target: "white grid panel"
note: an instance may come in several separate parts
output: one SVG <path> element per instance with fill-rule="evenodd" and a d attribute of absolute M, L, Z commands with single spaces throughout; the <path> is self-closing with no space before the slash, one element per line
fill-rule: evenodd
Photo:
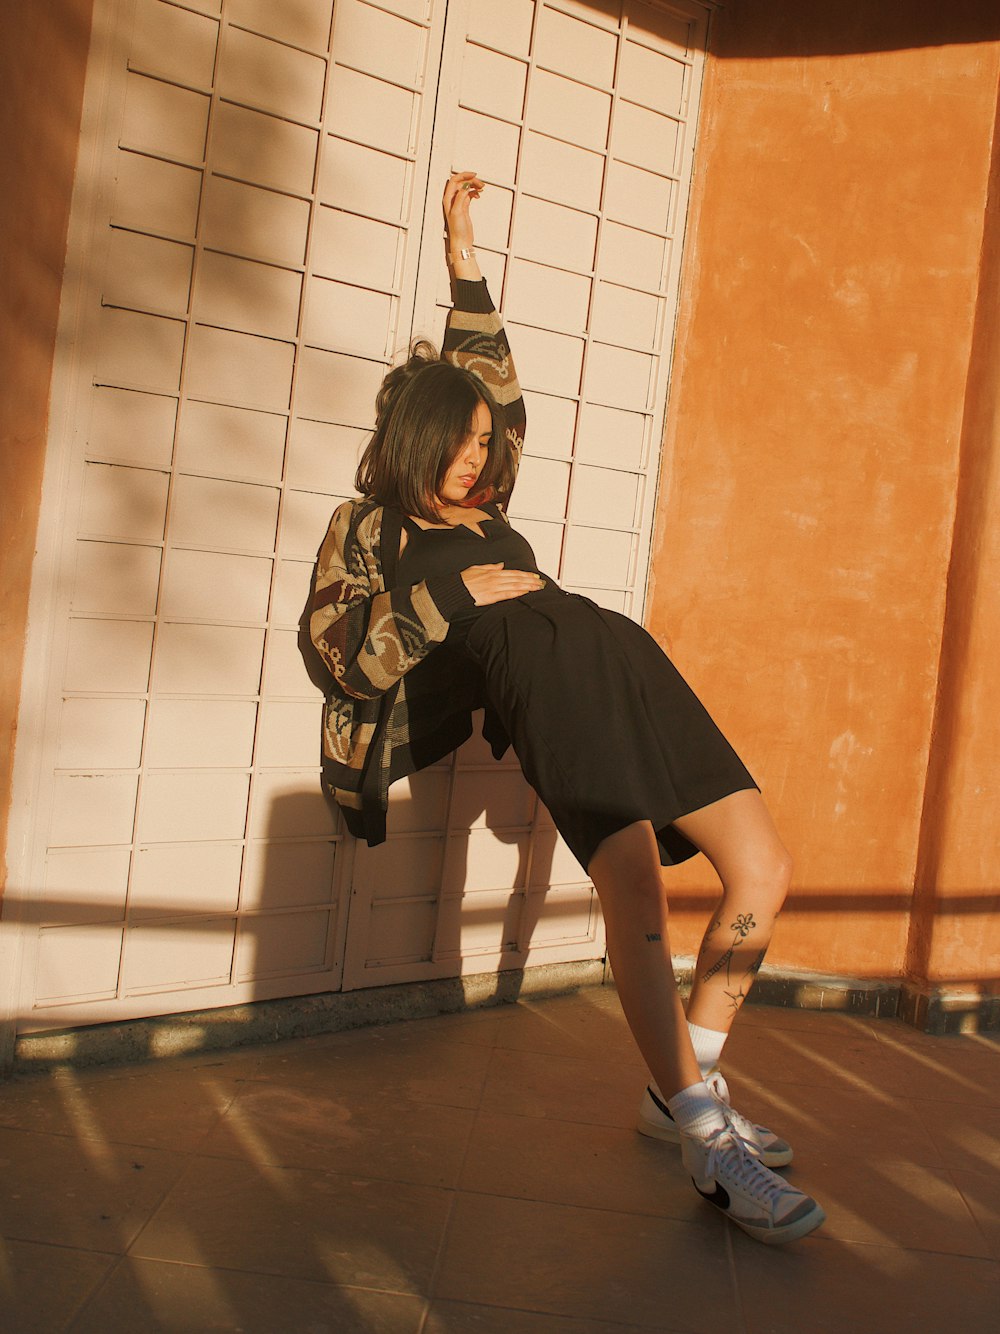
<path fill-rule="evenodd" d="M 431 167 L 432 184 L 454 169 L 476 169 L 488 185 L 476 208 L 477 255 L 508 329 L 528 407 L 527 449 L 510 509 L 513 522 L 531 541 L 541 566 L 567 588 L 625 614 L 641 615 L 669 364 L 705 33 L 705 11 L 697 5 L 614 3 L 466 0 L 450 5 Z M 436 769 L 392 789 L 388 844 L 358 851 L 345 972 L 345 987 L 601 955 L 604 941 L 593 890 L 512 761 L 494 765 L 476 739 Z M 441 256 L 439 203 L 433 186 L 428 194 L 424 253 L 417 290 L 416 330 L 434 334 L 451 298 Z"/>
<path fill-rule="evenodd" d="M 479 741 L 393 790 L 389 843 L 373 851 L 345 839 L 318 788 L 319 698 L 299 655 L 296 630 L 317 548 L 334 505 L 353 492 L 353 474 L 383 372 L 416 330 L 440 337 L 446 293 L 440 238 L 439 189 L 451 165 L 487 167 L 491 188 L 479 206 L 481 252 L 494 295 L 504 305 L 529 404 L 529 447 L 516 497 L 515 520 L 562 583 L 636 614 L 645 568 L 690 150 L 703 14 L 698 7 L 450 0 L 420 0 L 312 0 L 305 6 L 254 0 L 98 0 L 68 272 L 78 274 L 68 370 L 61 370 L 42 517 L 48 592 L 32 605 L 39 687 L 26 735 L 36 736 L 22 880 L 39 888 L 27 906 L 19 1028 L 24 1031 L 229 1004 L 235 1001 L 601 955 L 604 946 L 593 892 L 510 759 L 496 766 Z"/>
<path fill-rule="evenodd" d="M 308 678 L 296 641 L 313 562 L 333 507 L 350 493 L 359 444 L 372 423 L 374 390 L 410 329 L 430 141 L 443 5 L 314 0 L 308 5 L 274 5 L 261 0 L 136 0 L 133 6 L 106 4 L 96 17 L 120 33 L 101 87 L 87 89 L 106 103 L 95 173 L 102 198 L 87 249 L 103 256 L 82 299 L 91 336 L 79 340 L 77 417 L 62 582 L 70 590 L 55 641 L 48 811 L 28 971 L 33 980 L 21 1029 L 90 1022 L 340 986 L 351 856 L 319 785 L 320 694 Z"/>

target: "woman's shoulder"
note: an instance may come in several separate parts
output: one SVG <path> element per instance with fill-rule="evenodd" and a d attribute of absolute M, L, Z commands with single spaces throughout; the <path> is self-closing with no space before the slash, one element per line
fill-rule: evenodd
<path fill-rule="evenodd" d="M 343 500 L 334 511 L 334 515 L 342 515 L 349 518 L 362 517 L 368 513 L 383 509 L 383 505 L 370 496 L 355 496 L 355 497 Z"/>
<path fill-rule="evenodd" d="M 341 533 L 341 545 L 345 548 L 359 548 L 373 556 L 380 567 L 388 558 L 391 565 L 391 553 L 397 551 L 404 515 L 394 506 L 385 504 L 371 497 L 357 497 L 343 502 L 334 513 L 332 524 Z"/>
<path fill-rule="evenodd" d="M 333 525 L 342 530 L 358 532 L 363 529 L 368 532 L 378 531 L 387 507 L 369 496 L 359 496 L 342 501 L 333 512 Z"/>

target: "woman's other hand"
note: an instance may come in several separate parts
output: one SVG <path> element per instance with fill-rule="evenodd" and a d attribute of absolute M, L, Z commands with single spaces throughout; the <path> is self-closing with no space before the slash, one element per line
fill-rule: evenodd
<path fill-rule="evenodd" d="M 534 573 L 517 570 L 508 570 L 500 563 L 468 567 L 462 573 L 462 577 L 477 606 L 484 606 L 522 596 L 529 592 L 536 591 L 544 586 L 544 578 Z"/>
<path fill-rule="evenodd" d="M 453 173 L 446 184 L 442 201 L 446 232 L 446 242 L 450 265 L 458 278 L 477 280 L 481 275 L 474 254 L 468 259 L 461 258 L 461 250 L 474 250 L 474 232 L 470 211 L 471 200 L 479 198 L 485 184 L 472 170 Z"/>

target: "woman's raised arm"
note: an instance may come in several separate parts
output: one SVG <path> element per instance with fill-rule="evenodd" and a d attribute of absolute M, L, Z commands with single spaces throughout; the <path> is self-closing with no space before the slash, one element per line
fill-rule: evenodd
<path fill-rule="evenodd" d="M 441 355 L 450 362 L 474 373 L 485 383 L 502 413 L 501 432 L 512 452 L 515 472 L 523 449 L 526 413 L 508 340 L 481 273 L 475 254 L 474 235 L 470 207 L 485 185 L 473 171 L 452 174 L 445 188 L 442 204 L 445 220 L 448 258 L 453 277 L 453 307 L 448 316 Z M 507 497 L 502 496 L 499 503 L 505 504 Z"/>

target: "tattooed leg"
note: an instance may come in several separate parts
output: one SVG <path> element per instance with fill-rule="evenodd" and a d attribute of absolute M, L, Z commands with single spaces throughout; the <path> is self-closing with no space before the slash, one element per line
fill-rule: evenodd
<path fill-rule="evenodd" d="M 676 826 L 707 855 L 722 880 L 723 895 L 710 920 L 697 959 L 693 986 L 687 1009 L 688 1019 L 697 1026 L 726 1033 L 744 1002 L 763 963 L 774 925 L 788 888 L 791 865 L 758 791 L 747 791 L 734 794 L 675 822 Z"/>
<path fill-rule="evenodd" d="M 753 911 L 737 912 L 728 927 L 728 944 L 724 949 L 704 947 L 696 965 L 694 990 L 701 991 L 712 983 L 725 998 L 725 1011 L 730 1017 L 735 1017 L 747 995 L 765 957 L 766 945 L 761 929 L 762 922 L 758 921 L 759 909 L 756 915 Z"/>

